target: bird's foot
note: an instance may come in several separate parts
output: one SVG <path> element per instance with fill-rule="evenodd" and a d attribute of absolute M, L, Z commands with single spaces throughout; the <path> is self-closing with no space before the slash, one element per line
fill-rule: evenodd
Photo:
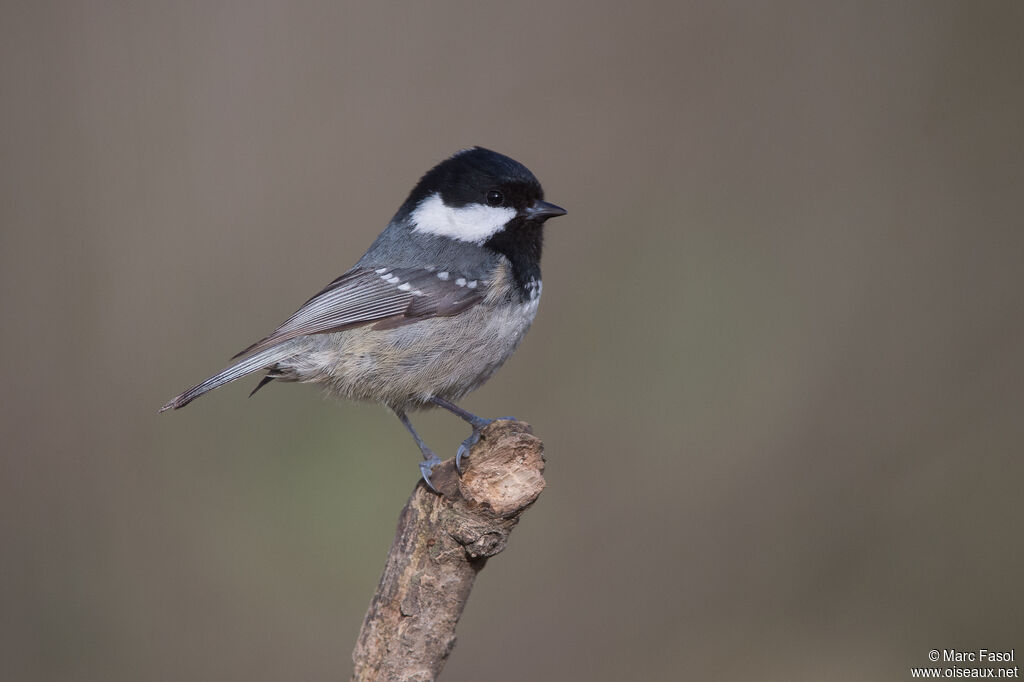
<path fill-rule="evenodd" d="M 472 434 L 461 443 L 457 451 L 455 459 L 455 467 L 460 477 L 463 473 L 461 465 L 463 458 L 467 456 L 471 447 L 477 443 L 480 439 L 480 430 L 474 428 Z"/>
<path fill-rule="evenodd" d="M 495 419 L 489 419 L 478 417 L 472 422 L 473 430 L 470 436 L 465 439 L 460 445 L 457 451 L 455 459 L 455 467 L 460 477 L 463 472 L 461 466 L 462 459 L 468 456 L 470 449 L 480 440 L 482 429 L 494 421 L 501 420 L 506 420 L 517 421 L 515 417 L 508 416 Z"/>
<path fill-rule="evenodd" d="M 433 470 L 437 465 L 441 464 L 441 460 L 434 453 L 427 450 L 424 454 L 425 460 L 419 464 L 422 477 L 428 488 L 435 493 L 439 492 L 430 480 L 430 476 Z"/>

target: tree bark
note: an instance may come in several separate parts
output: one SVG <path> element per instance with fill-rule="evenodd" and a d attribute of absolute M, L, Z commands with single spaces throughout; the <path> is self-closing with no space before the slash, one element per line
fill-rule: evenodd
<path fill-rule="evenodd" d="M 431 478 L 440 494 L 432 492 L 420 481 L 401 513 L 396 534 L 377 591 L 370 603 L 353 655 L 354 669 L 353 680 L 423 681 L 437 679 L 456 642 L 455 630 L 477 575 L 489 558 L 505 548 L 509 534 L 521 515 L 538 497 L 545 485 L 543 446 L 526 423 L 501 419 L 484 428 L 480 440 L 463 461 L 464 475 L 460 478 L 455 471 L 453 458 L 436 467 Z"/>

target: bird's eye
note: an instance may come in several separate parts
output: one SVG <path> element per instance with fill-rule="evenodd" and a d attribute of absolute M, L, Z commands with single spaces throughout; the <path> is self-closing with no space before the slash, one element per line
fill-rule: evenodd
<path fill-rule="evenodd" d="M 496 190 L 492 190 L 487 193 L 486 198 L 488 205 L 493 206 L 498 206 L 502 203 L 504 198 L 502 193 Z"/>

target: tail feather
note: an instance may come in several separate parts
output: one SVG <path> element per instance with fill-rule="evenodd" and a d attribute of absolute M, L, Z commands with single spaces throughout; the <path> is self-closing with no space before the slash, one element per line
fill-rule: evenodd
<path fill-rule="evenodd" d="M 278 346 L 260 352 L 231 365 L 224 370 L 187 390 L 164 405 L 159 412 L 183 407 L 196 398 L 222 385 L 257 371 L 271 367 L 292 354 L 291 350 Z M 268 380 L 266 379 L 259 385 L 261 386 Z"/>
<path fill-rule="evenodd" d="M 268 374 L 264 376 L 254 389 L 250 392 L 249 396 L 250 398 L 258 391 L 267 384 L 273 380 L 278 377 L 273 374 L 273 369 Z"/>

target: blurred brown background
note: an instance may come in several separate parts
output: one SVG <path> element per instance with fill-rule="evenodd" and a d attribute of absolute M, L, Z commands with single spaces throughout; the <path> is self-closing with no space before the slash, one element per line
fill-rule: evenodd
<path fill-rule="evenodd" d="M 275 384 L 248 401 L 255 378 L 221 389 L 179 413 L 155 415 L 163 401 L 217 370 L 359 257 L 424 170 L 461 147 L 482 143 L 525 162 L 570 215 L 551 223 L 545 257 L 545 297 L 537 322 L 517 356 L 464 405 L 484 415 L 514 414 L 532 423 L 547 445 L 549 489 L 476 583 L 446 680 L 906 679 L 931 648 L 1024 648 L 1022 573 L 1024 194 L 1024 4 L 1004 3 L 465 3 L 35 3 L 6 1 L 0 14 L 0 224 L 3 378 L 0 490 L 0 677 L 7 680 L 334 680 L 348 678 L 352 645 L 384 560 L 399 510 L 417 479 L 418 452 L 395 418 L 376 406 L 325 402 L 313 387 Z M 448 414 L 417 418 L 427 442 L 450 455 L 466 430 Z"/>

